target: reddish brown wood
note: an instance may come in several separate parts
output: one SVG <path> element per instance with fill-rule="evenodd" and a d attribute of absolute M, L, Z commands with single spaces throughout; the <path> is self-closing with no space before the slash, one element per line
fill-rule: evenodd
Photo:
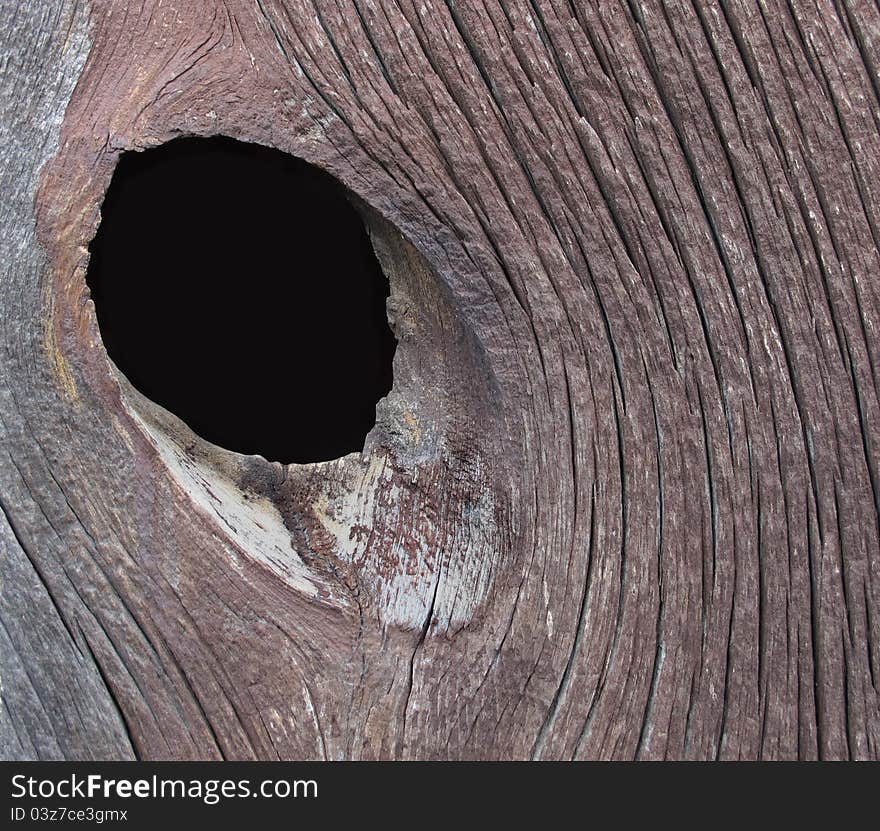
<path fill-rule="evenodd" d="M 15 138 L 3 154 L 3 242 L 0 497 L 3 508 L 3 755 L 30 758 L 877 758 L 880 754 L 880 581 L 877 390 L 880 173 L 878 8 L 866 2 L 466 0 L 275 0 L 169 3 L 93 1 L 88 9 L 40 1 L 3 9 L 0 33 L 13 52 L 2 88 L 3 121 Z M 286 466 L 213 448 L 135 392 L 106 358 L 83 276 L 102 198 L 119 155 L 185 135 L 216 134 L 279 148 L 330 171 L 354 193 L 392 287 L 389 317 L 398 340 L 393 386 L 363 453 L 316 465 Z"/>

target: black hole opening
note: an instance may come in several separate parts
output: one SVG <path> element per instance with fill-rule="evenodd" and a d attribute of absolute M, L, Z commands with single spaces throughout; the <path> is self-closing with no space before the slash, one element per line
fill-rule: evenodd
<path fill-rule="evenodd" d="M 305 162 L 278 151 L 223 138 L 185 138 L 142 152 L 122 155 L 102 207 L 102 221 L 93 243 L 87 278 L 104 344 L 112 360 L 142 394 L 174 413 L 202 437 L 225 448 L 283 462 L 312 462 L 333 459 L 363 448 L 366 435 L 375 423 L 375 403 L 391 389 L 395 342 L 386 317 L 387 280 L 376 259 L 362 221 L 336 180 Z"/>

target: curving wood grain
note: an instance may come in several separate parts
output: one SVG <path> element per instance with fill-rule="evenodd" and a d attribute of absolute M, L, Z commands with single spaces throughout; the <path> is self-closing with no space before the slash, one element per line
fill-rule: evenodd
<path fill-rule="evenodd" d="M 880 11 L 862 0 L 670 0 L 666 2 L 323 0 L 50 3 L 45 0 L 2 7 L 2 335 L 0 494 L 3 508 L 2 754 L 20 758 L 646 758 L 880 758 L 880 417 L 877 380 L 880 270 Z M 389 318 L 398 340 L 393 383 L 363 452 L 322 464 L 286 466 L 213 448 L 133 390 L 107 359 L 83 278 L 103 196 L 118 156 L 185 135 L 217 135 L 278 147 L 329 171 L 351 190 L 391 284 Z"/>

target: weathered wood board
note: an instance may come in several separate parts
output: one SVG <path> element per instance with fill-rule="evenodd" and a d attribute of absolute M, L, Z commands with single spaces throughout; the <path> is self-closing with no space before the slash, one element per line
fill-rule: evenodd
<path fill-rule="evenodd" d="M 0 541 L 2 553 L 0 750 L 5 758 L 831 759 L 880 757 L 880 412 L 877 383 L 880 293 L 880 10 L 864 0 L 455 0 L 227 0 L 223 2 L 12 0 L 1 5 L 0 332 Z M 398 341 L 393 385 L 363 452 L 325 463 L 290 467 L 213 448 L 134 391 L 107 360 L 84 279 L 89 247 L 116 159 L 179 136 L 218 134 L 279 148 L 329 171 L 353 192 L 392 287 L 388 315 Z"/>

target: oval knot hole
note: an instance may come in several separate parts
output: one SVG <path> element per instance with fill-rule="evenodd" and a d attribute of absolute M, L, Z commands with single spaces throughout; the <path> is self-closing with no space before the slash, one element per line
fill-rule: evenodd
<path fill-rule="evenodd" d="M 112 360 L 142 394 L 178 416 L 198 435 L 224 448 L 286 463 L 327 461 L 363 448 L 366 435 L 375 423 L 377 401 L 391 389 L 395 343 L 384 308 L 389 289 L 362 222 L 341 184 L 321 170 L 279 151 L 223 138 L 185 138 L 139 153 L 126 153 L 120 158 L 102 207 L 102 220 L 93 244 L 87 278 L 105 347 Z"/>

